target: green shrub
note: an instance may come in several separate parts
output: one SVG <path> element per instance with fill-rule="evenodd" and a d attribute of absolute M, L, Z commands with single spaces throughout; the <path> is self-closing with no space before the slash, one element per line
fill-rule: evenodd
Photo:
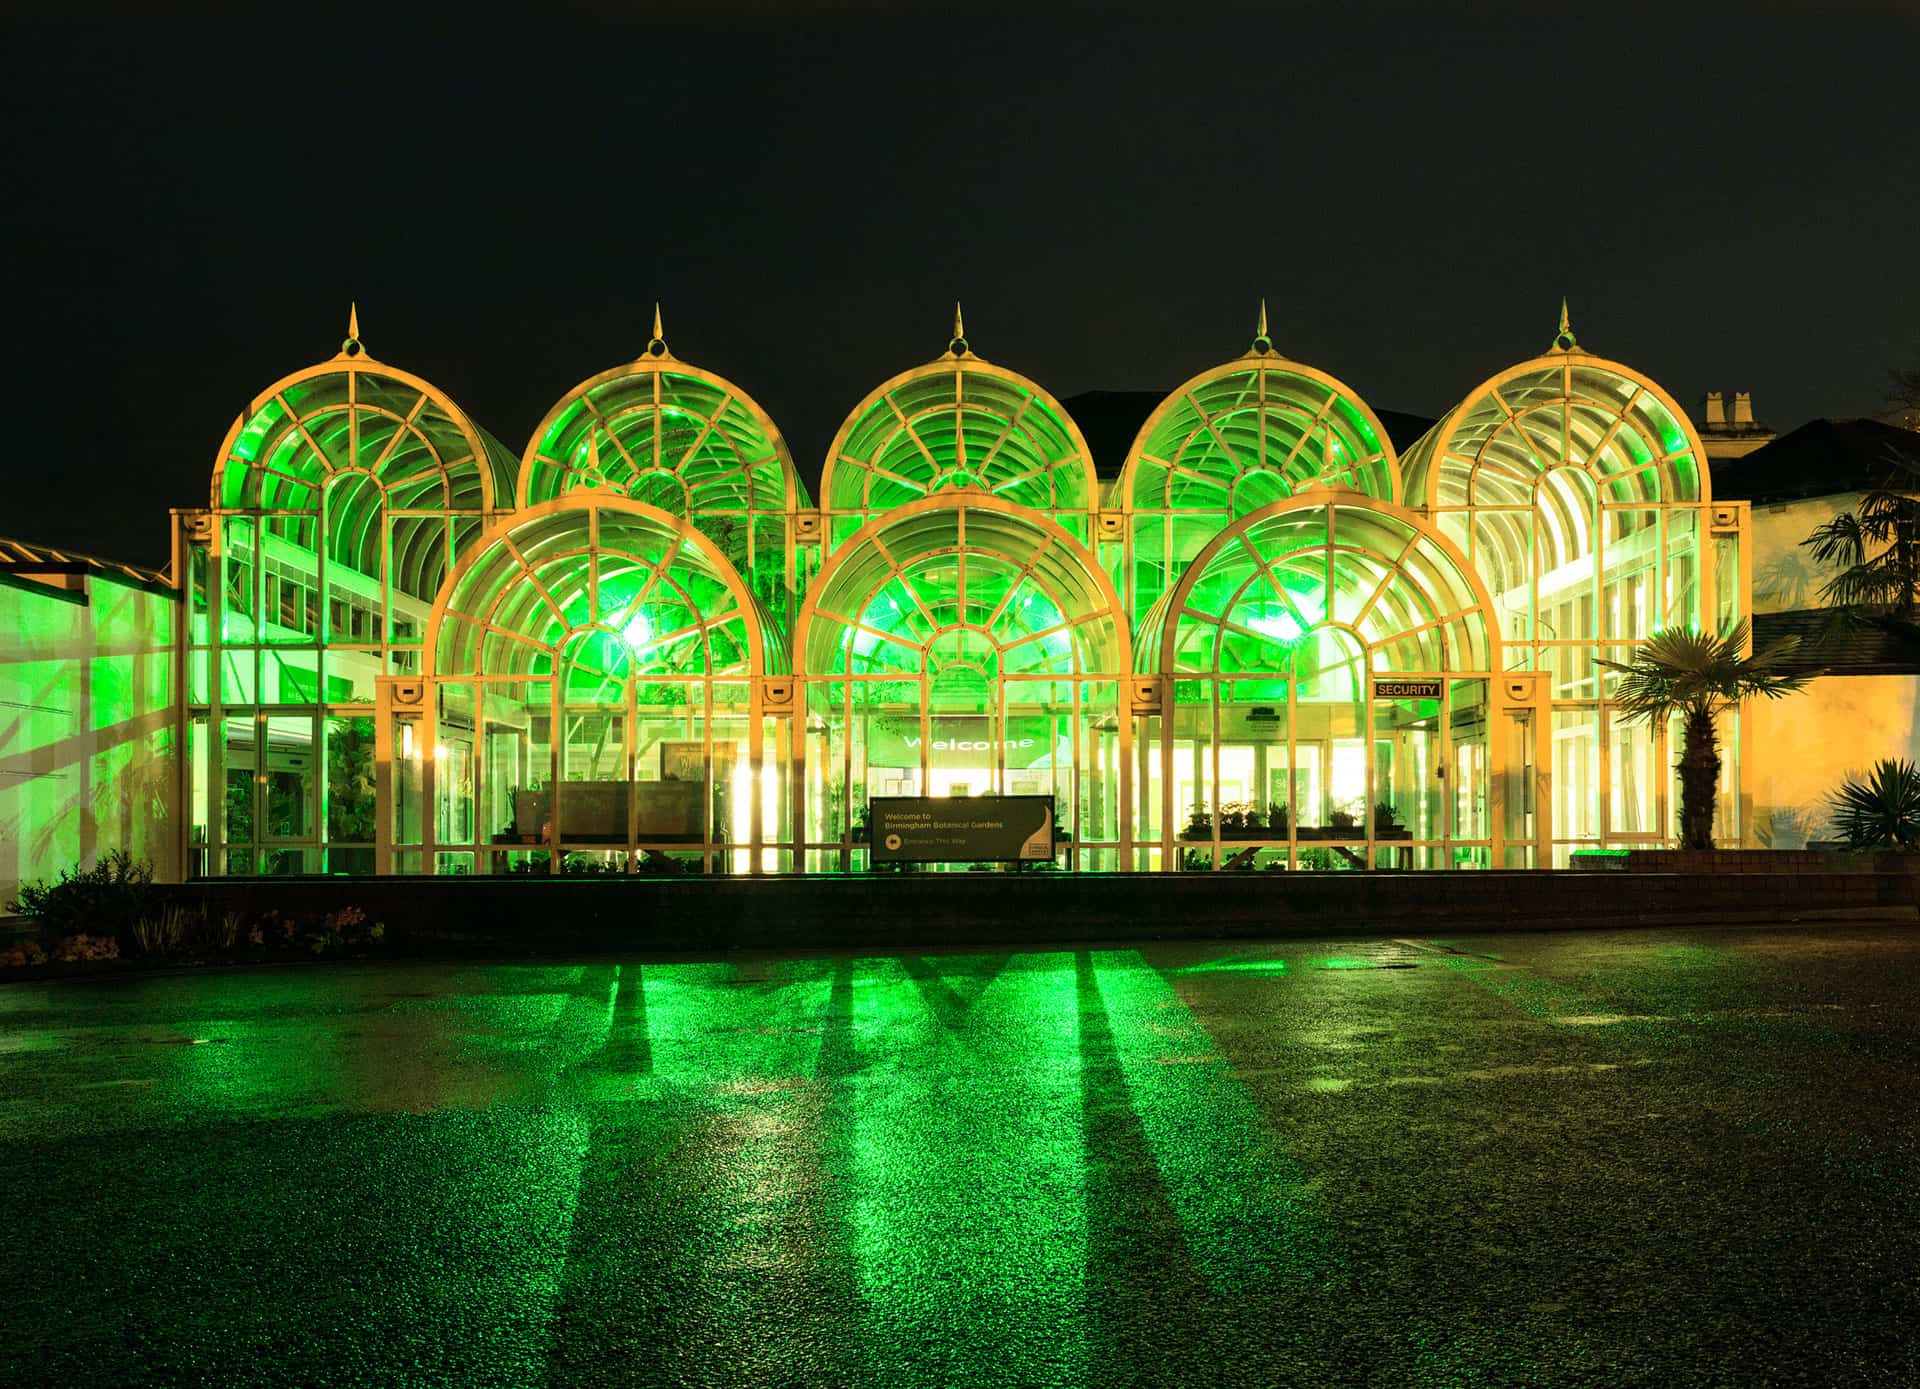
<path fill-rule="evenodd" d="M 150 912 L 136 920 L 131 930 L 130 953 L 151 958 L 182 956 L 197 958 L 216 958 L 230 956 L 235 952 L 247 930 L 246 918 L 230 910 L 216 916 L 209 908 L 172 905 Z"/>
<path fill-rule="evenodd" d="M 103 855 L 93 867 L 63 870 L 57 881 L 21 885 L 17 897 L 6 905 L 10 911 L 36 919 L 42 930 L 55 937 L 78 935 L 105 935 L 132 941 L 136 923 L 156 913 L 152 865 L 118 849 Z"/>
<path fill-rule="evenodd" d="M 1920 771 L 1911 760 L 1881 759 L 1864 777 L 1848 776 L 1833 795 L 1834 825 L 1840 835 L 1854 849 L 1885 848 L 1906 850 L 1920 848 Z"/>
<path fill-rule="evenodd" d="M 204 926 L 204 915 L 179 906 L 170 906 L 138 918 L 132 926 L 132 942 L 141 956 L 164 957 L 178 953 Z"/>

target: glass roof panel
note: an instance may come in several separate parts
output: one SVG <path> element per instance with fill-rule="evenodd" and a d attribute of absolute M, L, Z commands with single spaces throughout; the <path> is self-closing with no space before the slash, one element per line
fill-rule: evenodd
<path fill-rule="evenodd" d="M 1319 668 L 1327 659 L 1358 660 L 1357 651 L 1383 653 L 1375 669 L 1418 671 L 1490 669 L 1489 618 L 1464 567 L 1415 516 L 1386 504 L 1356 499 L 1349 501 L 1285 503 L 1237 523 L 1212 543 L 1166 601 L 1149 614 L 1138 668 L 1154 673 L 1275 674 Z M 1160 667 L 1168 613 L 1174 613 L 1171 670 Z"/>
<path fill-rule="evenodd" d="M 951 489 L 980 489 L 1068 523 L 1073 534 L 1085 534 L 1085 517 L 1097 502 L 1097 483 L 1085 444 L 1063 407 L 1035 383 L 968 353 L 949 356 L 890 381 L 870 395 L 844 422 L 829 451 L 821 486 L 823 512 L 868 520 L 932 494 Z M 836 545 L 848 531 L 832 523 L 827 532 Z"/>
<path fill-rule="evenodd" d="M 539 514 L 508 518 L 459 566 L 429 638 L 437 675 L 523 675 L 563 654 L 604 674 L 667 677 L 748 673 L 749 637 L 763 646 L 762 671 L 776 674 L 786 665 L 777 632 L 717 548 L 683 519 L 640 510 L 637 503 L 610 498 L 570 505 L 553 502 Z"/>

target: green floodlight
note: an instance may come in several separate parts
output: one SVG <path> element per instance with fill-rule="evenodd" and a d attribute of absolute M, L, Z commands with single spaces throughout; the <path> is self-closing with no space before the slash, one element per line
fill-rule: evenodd
<path fill-rule="evenodd" d="M 653 641 L 654 635 L 650 621 L 644 611 L 635 614 L 625 625 L 620 634 L 623 642 L 636 654 L 643 650 Z"/>
<path fill-rule="evenodd" d="M 1284 611 L 1276 615 L 1253 618 L 1246 624 L 1251 630 L 1273 639 L 1283 645 L 1292 645 L 1304 635 L 1305 630 L 1297 618 L 1290 612 Z"/>

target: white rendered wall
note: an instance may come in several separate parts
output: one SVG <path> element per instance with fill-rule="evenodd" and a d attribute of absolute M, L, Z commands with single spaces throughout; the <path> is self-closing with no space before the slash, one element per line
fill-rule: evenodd
<path fill-rule="evenodd" d="M 1915 722 L 1920 703 L 1920 677 L 1908 675 L 1823 676 L 1803 692 L 1778 701 L 1754 701 L 1746 707 L 1751 726 L 1747 785 L 1752 798 L 1748 845 L 1799 848 L 1809 839 L 1830 840 L 1828 802 L 1834 789 L 1847 773 L 1866 769 L 1881 757 L 1920 760 L 1920 725 Z"/>

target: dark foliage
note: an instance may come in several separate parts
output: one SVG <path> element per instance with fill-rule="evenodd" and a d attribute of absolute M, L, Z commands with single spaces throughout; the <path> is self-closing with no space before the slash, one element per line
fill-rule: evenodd
<path fill-rule="evenodd" d="M 104 854 L 93 867 L 63 870 L 57 881 L 21 885 L 17 898 L 7 904 L 9 911 L 34 918 L 44 932 L 58 937 L 82 933 L 130 941 L 135 924 L 156 908 L 152 866 L 120 849 Z"/>
<path fill-rule="evenodd" d="M 1920 848 L 1920 769 L 1908 760 L 1882 759 L 1864 776 L 1848 776 L 1833 796 L 1835 827 L 1851 848 L 1859 849 L 1878 848 L 1909 850 Z"/>

